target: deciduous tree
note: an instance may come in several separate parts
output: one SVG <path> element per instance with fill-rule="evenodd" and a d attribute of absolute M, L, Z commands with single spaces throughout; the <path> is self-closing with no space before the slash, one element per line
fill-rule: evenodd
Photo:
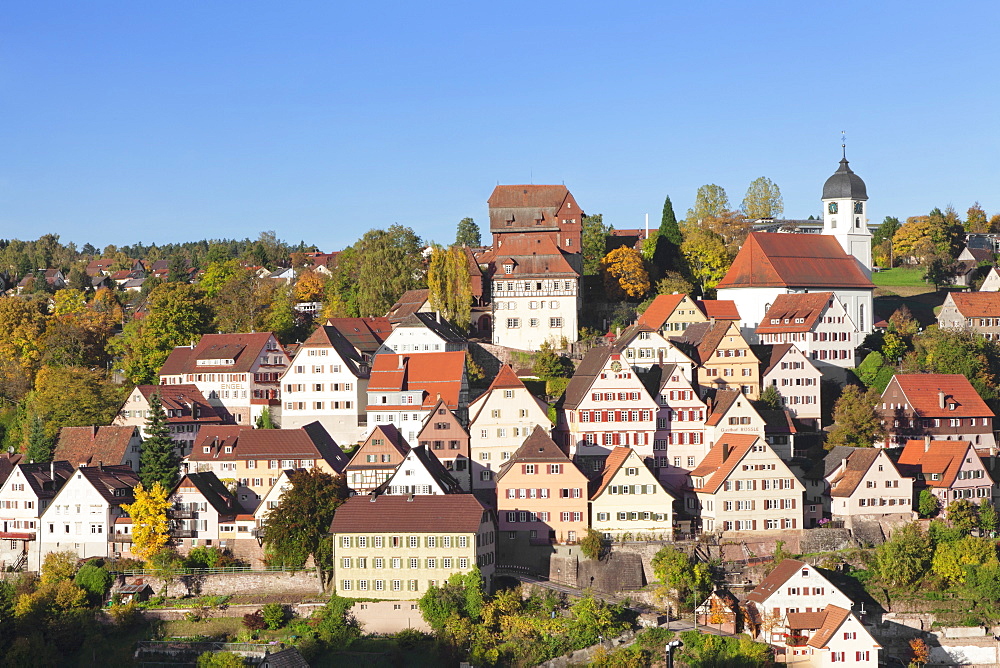
<path fill-rule="evenodd" d="M 927 571 L 930 566 L 930 558 L 933 550 L 930 539 L 914 522 L 895 531 L 889 540 L 875 548 L 874 563 L 878 577 L 889 586 L 898 587 L 907 587 L 918 581 Z"/>
<path fill-rule="evenodd" d="M 455 245 L 460 246 L 467 246 L 473 248 L 482 246 L 480 228 L 471 217 L 467 217 L 458 222 Z"/>
<path fill-rule="evenodd" d="M 893 251 L 896 258 L 914 256 L 919 261 L 916 251 L 921 240 L 930 239 L 930 222 L 927 216 L 916 216 L 908 218 L 905 224 L 898 228 L 893 236 Z"/>
<path fill-rule="evenodd" d="M 1000 563 L 997 559 L 996 552 L 996 545 L 989 539 L 970 536 L 964 536 L 961 540 L 941 543 L 935 548 L 932 563 L 933 573 L 945 579 L 951 584 L 957 584 L 964 583 L 966 578 L 966 566 L 985 567 L 997 567 Z"/>
<path fill-rule="evenodd" d="M 995 507 L 989 499 L 983 498 L 978 509 L 978 528 L 985 534 L 991 536 L 997 530 L 998 522 L 998 515 Z"/>
<path fill-rule="evenodd" d="M 987 233 L 989 230 L 989 223 L 986 212 L 977 200 L 967 211 L 967 215 L 965 223 L 965 228 L 967 232 L 974 233 Z"/>
<path fill-rule="evenodd" d="M 913 337 L 914 353 L 904 358 L 904 371 L 964 375 L 984 400 L 988 401 L 997 397 L 997 384 L 1000 377 L 1000 347 L 995 341 L 991 341 L 966 330 L 931 328 Z"/>
<path fill-rule="evenodd" d="M 692 280 L 699 285 L 703 293 L 713 289 L 724 278 L 731 261 L 724 242 L 716 233 L 700 228 L 695 228 L 687 230 L 681 250 L 685 258 Z"/>
<path fill-rule="evenodd" d="M 768 178 L 763 176 L 752 181 L 742 202 L 741 209 L 745 217 L 752 220 L 763 218 L 780 218 L 783 212 L 783 201 L 779 187 Z"/>
<path fill-rule="evenodd" d="M 429 300 L 431 308 L 440 312 L 450 322 L 463 331 L 468 329 L 470 321 L 472 298 L 468 262 L 464 248 L 460 246 L 452 246 L 447 248 L 437 247 L 433 250 L 427 276 L 427 283 L 429 291 Z"/>
<path fill-rule="evenodd" d="M 854 385 L 848 385 L 844 390 L 834 407 L 834 426 L 829 435 L 827 442 L 828 446 L 845 445 L 857 447 L 872 447 L 876 441 L 884 436 L 885 432 L 875 408 L 881 397 L 880 393 L 872 388 L 866 391 Z"/>
<path fill-rule="evenodd" d="M 661 597 L 665 597 L 671 590 L 677 591 L 678 602 L 692 609 L 711 591 L 712 584 L 711 573 L 707 565 L 696 561 L 684 552 L 671 546 L 667 546 L 660 549 L 652 559 L 654 574 L 660 584 L 658 592 Z"/>
<path fill-rule="evenodd" d="M 946 509 L 946 516 L 951 526 L 967 534 L 978 526 L 977 507 L 966 499 L 958 499 L 949 504 Z"/>
<path fill-rule="evenodd" d="M 315 468 L 311 470 L 292 473 L 289 478 L 291 487 L 281 495 L 278 507 L 270 511 L 263 526 L 264 542 L 269 564 L 302 569 L 308 557 L 312 557 L 324 589 L 328 585 L 331 572 L 332 545 L 330 544 L 329 529 L 337 508 L 347 498 L 349 491 L 342 475 L 333 476 Z"/>
<path fill-rule="evenodd" d="M 605 273 L 605 283 L 610 293 L 619 292 L 633 298 L 644 296 L 649 291 L 650 285 L 649 276 L 639 253 L 631 247 L 621 246 L 608 253 L 602 261 L 602 268 Z"/>
<path fill-rule="evenodd" d="M 940 503 L 937 497 L 929 489 L 922 489 L 918 497 L 918 513 L 921 518 L 928 518 L 936 516 L 940 510 Z"/>
<path fill-rule="evenodd" d="M 315 271 L 307 271 L 300 274 L 295 284 L 295 288 L 294 293 L 297 300 L 301 302 L 312 302 L 321 301 L 325 286 L 325 278 Z"/>
<path fill-rule="evenodd" d="M 699 221 L 712 217 L 718 217 L 730 209 L 728 197 L 724 189 L 720 186 L 713 184 L 700 186 L 697 192 L 695 204 L 687 213 L 686 222 L 689 226 L 697 225 Z"/>
<path fill-rule="evenodd" d="M 412 229 L 396 224 L 385 230 L 376 229 L 366 232 L 356 244 L 358 267 L 357 304 L 359 315 L 366 317 L 384 316 L 395 301 L 407 290 L 418 288 L 424 283 L 423 244 Z"/>
<path fill-rule="evenodd" d="M 134 489 L 134 502 L 122 506 L 132 520 L 132 552 L 145 561 L 149 561 L 166 546 L 169 538 L 169 527 L 167 511 L 171 506 L 168 496 L 169 490 L 156 480 L 149 488 L 140 483 Z"/>
<path fill-rule="evenodd" d="M 28 413 L 41 419 L 47 436 L 54 440 L 62 427 L 100 425 L 110 424 L 123 400 L 122 388 L 109 382 L 103 372 L 77 367 L 43 367 L 36 376 L 36 388 L 27 400 Z"/>
<path fill-rule="evenodd" d="M 178 480 L 180 459 L 174 442 L 171 438 L 164 410 L 158 393 L 153 393 L 149 400 L 150 412 L 145 429 L 146 435 L 140 455 L 139 472 L 140 481 L 150 489 L 158 482 L 166 489 L 172 489 Z"/>

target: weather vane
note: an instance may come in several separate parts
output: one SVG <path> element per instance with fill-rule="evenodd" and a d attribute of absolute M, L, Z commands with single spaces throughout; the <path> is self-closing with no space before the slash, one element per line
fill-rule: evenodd
<path fill-rule="evenodd" d="M 841 135 L 842 146 L 843 156 L 845 160 L 846 158 L 846 131 L 842 130 Z"/>

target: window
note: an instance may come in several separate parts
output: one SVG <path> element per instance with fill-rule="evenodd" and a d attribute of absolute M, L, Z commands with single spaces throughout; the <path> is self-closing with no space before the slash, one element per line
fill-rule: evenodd
<path fill-rule="evenodd" d="M 507 318 L 507 328 L 509 329 L 520 328 L 520 318 Z"/>

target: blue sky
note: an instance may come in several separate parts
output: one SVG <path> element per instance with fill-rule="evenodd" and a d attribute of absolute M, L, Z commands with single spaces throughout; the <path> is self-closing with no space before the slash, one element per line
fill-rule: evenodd
<path fill-rule="evenodd" d="M 991 215 L 1000 211 L 1000 91 L 997 86 L 999 3 L 857 2 L 533 3 L 129 2 L 11 2 L 0 9 L 0 238 L 34 238 L 49 231 L 81 244 L 185 241 L 209 237 L 253 237 L 270 228 L 289 241 L 305 240 L 329 251 L 348 245 L 369 228 L 402 223 L 430 241 L 451 241 L 457 221 L 468 215 L 487 228 L 486 200 L 496 183 L 565 183 L 588 213 L 600 213 L 617 228 L 641 226 L 645 212 L 656 226 L 665 194 L 683 216 L 700 184 L 719 183 L 738 206 L 750 181 L 764 174 L 781 186 L 787 217 L 818 216 L 821 187 L 840 159 L 840 130 L 848 131 L 848 159 L 868 185 L 871 218 L 917 215 L 952 203 L 962 214 L 977 199 Z"/>

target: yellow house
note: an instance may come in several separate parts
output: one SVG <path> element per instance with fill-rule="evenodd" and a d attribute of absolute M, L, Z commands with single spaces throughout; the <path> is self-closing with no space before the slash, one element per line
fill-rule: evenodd
<path fill-rule="evenodd" d="M 735 322 L 728 320 L 714 320 L 709 322 L 692 324 L 677 341 L 697 362 L 697 383 L 703 396 L 707 390 L 731 389 L 740 391 L 751 399 L 756 399 L 760 392 L 760 363 Z"/>
<path fill-rule="evenodd" d="M 674 497 L 664 489 L 651 470 L 647 468 L 640 456 L 629 447 L 615 447 L 608 457 L 601 478 L 591 483 L 590 508 L 591 528 L 602 533 L 607 538 L 622 540 L 637 539 L 641 536 L 659 539 L 671 539 L 673 534 L 673 509 Z"/>

